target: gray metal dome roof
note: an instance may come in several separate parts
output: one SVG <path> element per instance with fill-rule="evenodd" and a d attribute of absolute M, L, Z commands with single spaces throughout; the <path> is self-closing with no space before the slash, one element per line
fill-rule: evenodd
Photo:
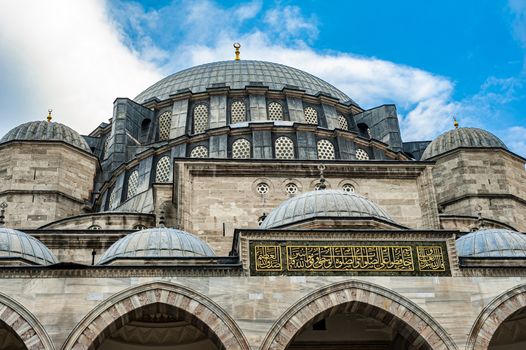
<path fill-rule="evenodd" d="M 215 62 L 197 66 L 178 72 L 167 77 L 154 84 L 138 95 L 134 100 L 140 103 L 155 97 L 160 100 L 166 99 L 171 95 L 187 88 L 194 93 L 205 92 L 207 88 L 217 87 L 217 84 L 224 84 L 232 89 L 242 89 L 255 83 L 260 83 L 272 90 L 281 90 L 287 86 L 295 87 L 306 91 L 307 94 L 315 95 L 320 92 L 331 95 L 343 102 L 352 100 L 344 93 L 325 81 L 301 70 L 280 64 L 262 61 L 242 60 L 236 61 L 229 61 Z"/>
<path fill-rule="evenodd" d="M 6 228 L 0 228 L 0 260 L 3 258 L 21 258 L 38 265 L 48 265 L 57 263 L 58 261 L 51 251 L 40 241 L 33 237 L 23 232 Z"/>
<path fill-rule="evenodd" d="M 83 150 L 91 153 L 90 148 L 84 138 L 78 133 L 72 129 L 60 123 L 43 121 L 32 121 L 19 125 L 8 132 L 0 141 L 2 143 L 14 140 L 32 140 L 36 141 L 41 140 L 46 140 L 63 141 Z"/>
<path fill-rule="evenodd" d="M 526 234 L 504 229 L 483 229 L 468 234 L 457 239 L 456 244 L 458 257 L 522 257 L 526 258 Z"/>
<path fill-rule="evenodd" d="M 507 149 L 506 145 L 497 137 L 491 133 L 485 130 L 476 128 L 456 128 L 442 134 L 439 136 L 429 144 L 423 153 L 421 159 L 423 160 L 431 158 L 457 148 L 463 147 L 472 148 L 486 147 L 493 148 L 502 148 Z"/>
<path fill-rule="evenodd" d="M 98 264 L 105 264 L 117 258 L 135 257 L 147 259 L 149 258 L 170 257 L 210 257 L 215 255 L 211 248 L 203 241 L 197 237 L 189 233 L 175 229 L 161 227 L 143 230 L 129 234 L 116 242 L 103 254 Z"/>
<path fill-rule="evenodd" d="M 356 217 L 371 217 L 380 219 L 385 221 L 394 222 L 387 212 L 366 198 L 357 194 L 347 192 L 340 190 L 320 190 L 305 193 L 291 198 L 285 201 L 276 208 L 265 218 L 260 227 L 264 229 L 275 228 L 313 218 L 326 217 L 339 217 L 343 218 Z"/>

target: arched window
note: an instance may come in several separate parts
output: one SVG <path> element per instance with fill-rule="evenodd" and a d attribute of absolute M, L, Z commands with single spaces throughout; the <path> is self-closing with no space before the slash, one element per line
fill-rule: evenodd
<path fill-rule="evenodd" d="M 198 146 L 194 148 L 193 148 L 190 154 L 190 158 L 207 158 L 208 156 L 208 149 L 204 146 Z"/>
<path fill-rule="evenodd" d="M 209 125 L 208 117 L 209 119 L 208 107 L 206 104 L 200 103 L 195 106 L 193 110 L 194 132 L 195 133 L 201 133 L 205 131 L 208 127 Z"/>
<path fill-rule="evenodd" d="M 114 187 L 114 189 L 111 192 L 109 197 L 108 204 L 108 209 L 111 210 L 115 208 L 118 204 L 117 199 L 117 192 Z"/>
<path fill-rule="evenodd" d="M 141 124 L 141 129 L 140 136 L 139 136 L 141 140 L 142 141 L 147 139 L 151 123 L 151 119 L 147 118 L 143 120 Z"/>
<path fill-rule="evenodd" d="M 157 161 L 155 177 L 155 182 L 160 183 L 166 183 L 170 182 L 170 157 L 168 156 L 164 156 Z"/>
<path fill-rule="evenodd" d="M 348 130 L 348 124 L 347 120 L 343 115 L 339 114 L 338 116 L 339 128 L 344 130 Z"/>
<path fill-rule="evenodd" d="M 310 107 L 306 107 L 304 110 L 305 121 L 306 123 L 311 124 L 318 125 L 318 114 L 316 110 L 314 108 Z"/>
<path fill-rule="evenodd" d="M 283 136 L 276 139 L 275 144 L 275 158 L 278 159 L 294 159 L 294 144 L 292 140 L 288 137 Z"/>
<path fill-rule="evenodd" d="M 244 101 L 238 100 L 231 103 L 231 123 L 237 123 L 246 121 L 246 106 Z"/>
<path fill-rule="evenodd" d="M 358 126 L 360 136 L 367 138 L 372 138 L 370 129 L 367 124 L 363 123 L 360 123 L 356 125 Z"/>
<path fill-rule="evenodd" d="M 128 179 L 127 194 L 127 198 L 131 198 L 137 194 L 138 187 L 139 181 L 138 183 L 139 175 L 138 170 L 134 170 L 130 175 Z"/>
<path fill-rule="evenodd" d="M 358 148 L 356 151 L 356 159 L 361 160 L 369 160 L 369 156 L 367 152 L 365 150 L 361 149 Z"/>
<path fill-rule="evenodd" d="M 267 105 L 268 112 L 268 120 L 276 121 L 283 120 L 283 108 L 281 104 L 276 102 L 272 102 Z"/>
<path fill-rule="evenodd" d="M 335 153 L 333 144 L 329 141 L 324 139 L 323 140 L 319 140 L 317 143 L 317 147 L 318 159 L 323 160 L 334 160 L 335 158 Z"/>
<path fill-rule="evenodd" d="M 232 158 L 239 159 L 249 159 L 251 156 L 251 142 L 246 139 L 242 138 L 233 142 L 232 147 Z"/>
<path fill-rule="evenodd" d="M 168 140 L 170 136 L 171 122 L 171 112 L 166 112 L 162 114 L 161 114 L 159 118 L 159 140 Z"/>

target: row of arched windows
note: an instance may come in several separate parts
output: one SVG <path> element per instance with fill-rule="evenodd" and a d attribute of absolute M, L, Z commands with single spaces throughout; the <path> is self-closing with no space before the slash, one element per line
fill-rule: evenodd
<path fill-rule="evenodd" d="M 209 108 L 207 104 L 203 103 L 198 103 L 193 107 L 192 118 L 193 121 L 192 128 L 194 134 L 205 132 L 209 127 Z M 247 121 L 247 110 L 245 100 L 236 100 L 231 103 L 230 110 L 231 123 L 238 123 Z M 162 113 L 159 117 L 159 140 L 168 140 L 170 137 L 171 122 L 172 116 L 170 111 Z M 273 101 L 267 104 L 267 119 L 271 121 L 279 121 L 284 120 L 284 109 L 282 104 L 278 102 Z M 319 125 L 318 111 L 314 107 L 308 106 L 304 108 L 304 122 L 310 124 Z M 349 130 L 347 118 L 339 113 L 338 118 L 338 124 L 340 129 Z"/>

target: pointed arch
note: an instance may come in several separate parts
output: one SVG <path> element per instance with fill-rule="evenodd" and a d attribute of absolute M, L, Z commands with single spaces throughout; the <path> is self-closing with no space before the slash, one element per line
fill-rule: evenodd
<path fill-rule="evenodd" d="M 510 289 L 493 299 L 480 313 L 470 331 L 466 346 L 466 350 L 478 350 L 487 349 L 495 333 L 501 324 L 511 315 L 522 308 L 526 307 L 526 283 Z"/>
<path fill-rule="evenodd" d="M 67 338 L 61 350 L 80 349 L 92 350 L 97 348 L 114 330 L 127 323 L 128 315 L 138 309 L 158 303 L 173 307 L 195 326 L 209 336 L 219 349 L 238 350 L 249 350 L 248 342 L 234 320 L 219 306 L 209 298 L 187 287 L 165 282 L 155 282 L 129 288 L 107 299 L 94 308 L 84 319 L 80 321 Z"/>
<path fill-rule="evenodd" d="M 366 282 L 353 280 L 333 284 L 310 293 L 288 309 L 274 324 L 267 334 L 262 343 L 261 350 L 284 349 L 290 344 L 296 334 L 302 331 L 307 325 L 320 320 L 339 311 L 348 310 L 350 305 L 354 311 L 370 313 L 366 315 L 393 326 L 400 327 L 401 331 L 412 343 L 415 348 L 424 348 L 436 350 L 456 350 L 457 346 L 444 329 L 427 313 L 408 299 L 383 287 Z"/>
<path fill-rule="evenodd" d="M 28 350 L 36 349 L 53 350 L 55 349 L 53 343 L 48 334 L 40 322 L 22 305 L 3 293 L 0 293 L 0 320 L 13 330 L 22 341 Z"/>

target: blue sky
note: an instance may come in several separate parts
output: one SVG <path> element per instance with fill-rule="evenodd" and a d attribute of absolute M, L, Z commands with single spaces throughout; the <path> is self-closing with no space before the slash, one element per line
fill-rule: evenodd
<path fill-rule="evenodd" d="M 452 126 L 451 117 L 456 115 L 462 126 L 482 127 L 500 136 L 513 151 L 526 157 L 526 0 L 402 1 L 375 0 L 363 1 L 213 1 L 209 0 L 183 1 L 81 1 L 54 0 L 46 1 L 15 0 L 5 3 L 0 18 L 0 103 L 1 135 L 23 121 L 43 118 L 48 108 L 53 107 L 56 119 L 86 134 L 111 116 L 114 97 L 133 97 L 163 76 L 196 64 L 232 58 L 232 42 L 239 41 L 242 45 L 242 58 L 275 61 L 308 71 L 334 84 L 366 108 L 386 103 L 396 103 L 405 140 L 431 139 Z"/>

